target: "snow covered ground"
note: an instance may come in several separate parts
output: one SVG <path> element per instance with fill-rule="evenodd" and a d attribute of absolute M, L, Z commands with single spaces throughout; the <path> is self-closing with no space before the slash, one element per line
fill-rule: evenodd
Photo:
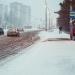
<path fill-rule="evenodd" d="M 70 36 L 69 35 L 64 33 L 63 31 L 62 34 L 59 35 L 59 31 L 60 30 L 56 29 L 55 30 L 51 32 L 52 31 L 49 31 L 45 32 L 47 31 L 43 31 L 38 35 L 40 36 L 42 41 L 45 40 L 49 38 L 68 38 L 69 40 Z"/>
<path fill-rule="evenodd" d="M 39 41 L 30 47 L 26 49 L 24 50 L 26 51 L 24 51 L 13 57 L 13 56 L 8 59 L 5 60 L 7 61 L 2 64 L 0 64 L 0 75 L 75 75 L 75 41 L 68 40 L 58 41 L 60 40 L 56 41 L 43 41 L 48 39 L 51 38 L 68 38 L 69 40 L 69 35 L 64 33 L 63 33 L 59 35 L 58 30 L 57 30 L 53 32 L 51 32 L 47 31 L 49 32 L 44 31 L 40 32 L 39 36 L 41 37 L 40 41 Z"/>

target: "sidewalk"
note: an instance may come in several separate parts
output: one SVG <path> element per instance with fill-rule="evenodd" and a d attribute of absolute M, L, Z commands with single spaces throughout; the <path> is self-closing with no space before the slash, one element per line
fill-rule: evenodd
<path fill-rule="evenodd" d="M 32 46 L 28 48 L 27 47 L 27 52 L 23 52 L 26 50 L 23 50 L 22 54 L 19 55 L 14 57 L 14 58 L 5 63 L 4 65 L 0 66 L 0 75 L 75 75 L 75 42 L 73 41 L 63 40 L 65 41 L 43 41 L 46 40 L 49 38 L 57 38 L 61 37 L 62 39 L 62 36 L 66 38 L 70 38 L 68 36 L 70 35 L 64 34 L 64 33 L 60 35 L 55 33 L 58 33 L 56 32 L 44 32 L 46 31 L 42 32 L 39 34 L 41 38 L 41 40 Z M 54 35 L 55 34 L 57 35 Z M 55 36 L 57 37 L 54 37 Z"/>

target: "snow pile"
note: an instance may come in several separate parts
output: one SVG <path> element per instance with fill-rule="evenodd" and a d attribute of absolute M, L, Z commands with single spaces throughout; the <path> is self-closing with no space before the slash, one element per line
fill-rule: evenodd
<path fill-rule="evenodd" d="M 69 38 L 69 34 L 67 34 L 63 32 L 60 34 L 59 35 L 59 30 L 57 29 L 52 32 L 48 31 L 44 31 L 40 32 L 39 37 L 40 35 L 41 41 L 43 41 L 49 38 Z"/>

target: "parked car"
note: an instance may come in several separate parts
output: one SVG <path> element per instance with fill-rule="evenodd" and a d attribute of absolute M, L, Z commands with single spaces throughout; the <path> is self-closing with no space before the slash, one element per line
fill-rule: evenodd
<path fill-rule="evenodd" d="M 12 36 L 15 37 L 13 36 L 19 37 L 20 35 L 20 33 L 19 32 L 15 30 L 16 31 L 10 30 L 7 31 L 7 36 L 12 37 Z"/>
<path fill-rule="evenodd" d="M 1 27 L 0 30 L 0 35 L 4 35 L 4 31 Z"/>

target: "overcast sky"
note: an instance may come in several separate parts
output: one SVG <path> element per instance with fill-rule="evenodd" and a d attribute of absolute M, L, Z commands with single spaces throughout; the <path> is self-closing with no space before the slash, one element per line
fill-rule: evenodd
<path fill-rule="evenodd" d="M 31 6 L 31 10 L 32 14 L 31 12 L 32 18 L 32 23 L 35 24 L 35 23 L 38 24 L 41 22 L 39 21 L 43 22 L 41 21 L 45 19 L 45 0 L 0 0 L 0 3 L 8 4 L 15 1 L 23 3 L 23 4 Z M 63 1 L 64 0 L 47 0 L 47 3 L 51 13 L 51 16 L 54 22 L 55 22 L 56 18 L 57 15 L 54 15 L 54 12 L 59 10 L 60 6 L 59 8 L 59 3 Z"/>

